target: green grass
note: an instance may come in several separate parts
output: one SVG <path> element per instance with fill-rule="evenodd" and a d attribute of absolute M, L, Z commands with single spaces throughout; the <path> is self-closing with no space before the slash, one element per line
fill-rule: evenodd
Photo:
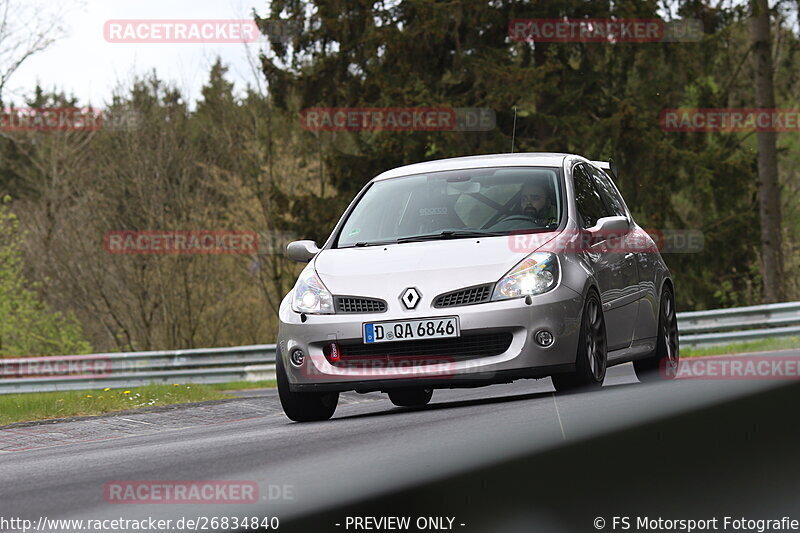
<path fill-rule="evenodd" d="M 215 384 L 209 384 L 205 386 L 218 391 L 230 391 L 265 388 L 274 388 L 277 386 L 275 380 L 267 380 L 265 381 L 238 381 Z"/>
<path fill-rule="evenodd" d="M 752 352 L 768 351 L 797 348 L 800 348 L 800 337 L 785 337 L 783 338 L 770 338 L 762 340 L 701 348 L 681 348 L 680 353 L 681 357 L 695 357 Z"/>
<path fill-rule="evenodd" d="M 236 397 L 224 391 L 275 386 L 273 381 L 262 381 L 258 382 L 234 382 L 218 384 L 154 384 L 138 387 L 95 390 L 31 393 L 0 395 L 0 426 L 18 422 L 78 416 L 98 415 L 118 411 L 151 407 L 231 398 Z"/>

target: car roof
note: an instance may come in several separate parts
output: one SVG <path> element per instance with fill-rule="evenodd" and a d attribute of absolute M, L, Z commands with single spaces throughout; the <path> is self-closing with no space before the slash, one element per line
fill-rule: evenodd
<path fill-rule="evenodd" d="M 473 168 L 527 166 L 560 167 L 563 163 L 565 157 L 571 156 L 574 154 L 556 153 L 522 153 L 492 154 L 451 158 L 412 164 L 399 167 L 386 171 L 375 177 L 372 181 L 378 181 L 395 177 L 441 171 L 471 169 Z"/>

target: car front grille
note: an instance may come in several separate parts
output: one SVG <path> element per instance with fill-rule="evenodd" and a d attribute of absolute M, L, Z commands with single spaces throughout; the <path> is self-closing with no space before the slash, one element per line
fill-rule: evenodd
<path fill-rule="evenodd" d="M 361 297 L 341 296 L 334 297 L 335 307 L 336 313 L 374 313 L 385 312 L 387 309 L 386 301 L 378 299 Z"/>
<path fill-rule="evenodd" d="M 329 361 L 338 366 L 355 366 L 378 362 L 387 362 L 412 366 L 434 364 L 499 355 L 505 352 L 511 344 L 513 338 L 510 331 L 467 335 L 453 338 L 375 343 L 337 343 L 339 361 L 331 361 L 332 344 L 326 344 L 323 348 L 323 353 Z"/>
<path fill-rule="evenodd" d="M 469 305 L 486 302 L 491 298 L 493 284 L 487 284 L 461 289 L 440 295 L 434 299 L 434 307 L 439 308 Z"/>

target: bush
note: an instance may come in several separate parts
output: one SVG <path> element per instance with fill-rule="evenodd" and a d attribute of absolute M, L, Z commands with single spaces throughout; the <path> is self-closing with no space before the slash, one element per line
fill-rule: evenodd
<path fill-rule="evenodd" d="M 24 265 L 21 249 L 22 236 L 17 218 L 7 205 L 0 205 L 0 357 L 38 355 L 79 354 L 91 352 L 91 345 L 85 340 L 81 326 L 73 316 L 50 311 L 37 293 L 38 285 L 27 280 L 24 273 Z M 6 196 L 3 200 L 3 204 L 8 204 L 10 197 Z"/>

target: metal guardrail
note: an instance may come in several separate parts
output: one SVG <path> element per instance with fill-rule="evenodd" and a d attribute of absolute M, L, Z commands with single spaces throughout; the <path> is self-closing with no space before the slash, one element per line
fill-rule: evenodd
<path fill-rule="evenodd" d="M 693 312 L 677 313 L 680 336 L 681 347 L 701 347 L 759 340 L 775 337 L 800 336 L 800 302 L 781 303 Z"/>
<path fill-rule="evenodd" d="M 274 380 L 275 344 L 238 347 L 118 353 L 9 359 L 0 359 L 0 394 L 33 392 L 101 389 L 107 387 L 131 387 L 157 383 L 221 383 L 235 381 Z M 694 312 L 678 313 L 681 347 L 699 347 L 785 336 L 800 336 L 800 302 L 785 303 Z"/>
<path fill-rule="evenodd" d="M 152 383 L 223 383 L 233 381 L 253 381 L 274 379 L 275 344 L 220 348 L 95 354 L 78 356 L 64 356 L 6 359 L 0 359 L 0 394 L 9 393 L 100 389 L 108 387 L 129 387 L 145 385 Z"/>

